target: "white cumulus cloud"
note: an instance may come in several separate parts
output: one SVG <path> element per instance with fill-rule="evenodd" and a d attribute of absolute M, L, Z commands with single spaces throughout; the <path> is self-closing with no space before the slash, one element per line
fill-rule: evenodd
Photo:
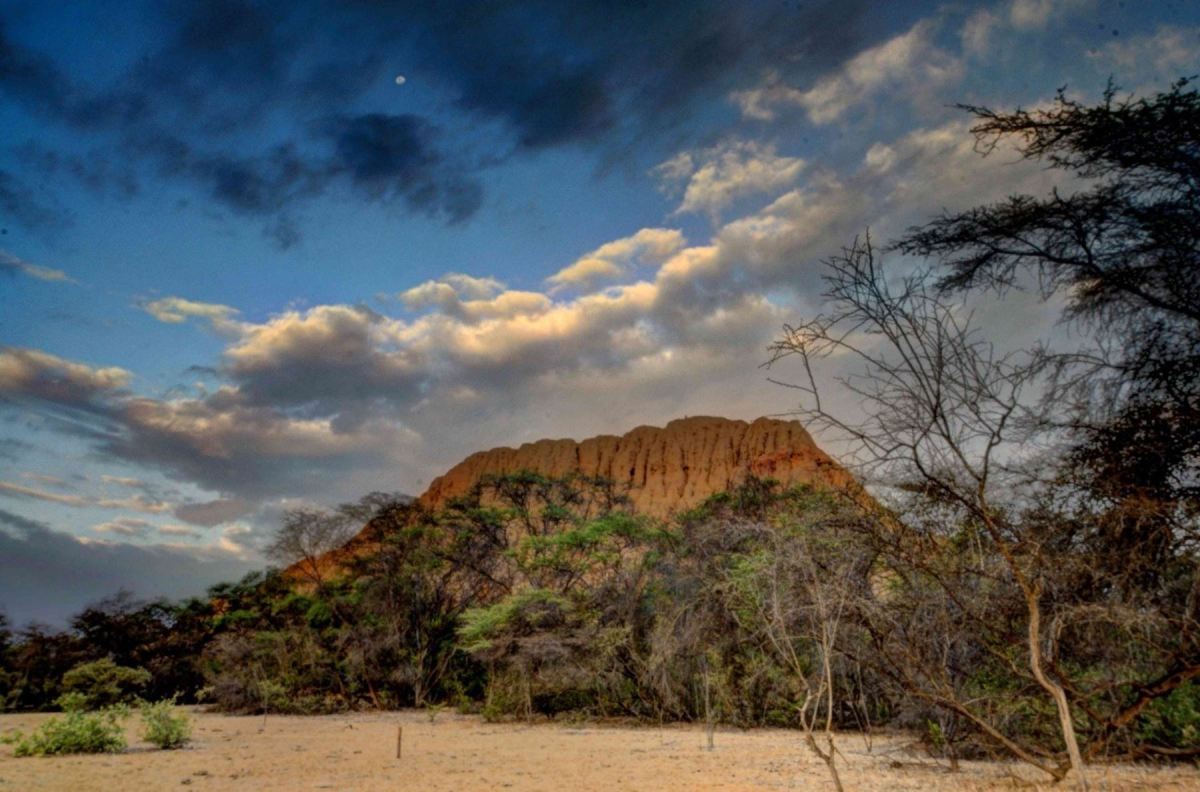
<path fill-rule="evenodd" d="M 582 256 L 570 265 L 546 279 L 552 287 L 571 287 L 590 288 L 598 283 L 614 281 L 628 274 L 634 264 L 658 264 L 683 247 L 686 241 L 681 231 L 665 228 L 645 228 L 631 236 L 609 242 Z"/>
<path fill-rule="evenodd" d="M 750 141 L 734 140 L 699 152 L 684 152 L 658 166 L 654 171 L 664 190 L 670 193 L 682 193 L 682 200 L 675 213 L 706 213 L 717 223 L 720 212 L 739 198 L 755 194 L 777 194 L 795 182 L 806 164 L 802 158 L 779 155 L 774 146 Z"/>

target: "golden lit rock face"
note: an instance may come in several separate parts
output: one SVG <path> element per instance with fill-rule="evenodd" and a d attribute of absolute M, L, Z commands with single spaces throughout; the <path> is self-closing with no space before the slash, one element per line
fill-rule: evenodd
<path fill-rule="evenodd" d="M 629 496 L 634 512 L 662 519 L 695 506 L 710 496 L 736 487 L 750 475 L 773 479 L 788 487 L 803 484 L 850 493 L 861 502 L 866 496 L 855 478 L 818 447 L 800 422 L 761 418 L 751 422 L 714 417 L 691 417 L 670 422 L 664 427 L 641 426 L 621 436 L 604 435 L 577 442 L 569 439 L 541 440 L 514 448 L 500 448 L 474 453 L 434 481 L 417 502 L 432 510 L 443 506 L 452 498 L 466 494 L 484 476 L 530 471 L 554 478 L 575 474 L 612 479 L 619 491 Z M 369 525 L 344 547 L 319 559 L 317 572 L 335 576 L 346 559 L 374 545 Z M 293 564 L 284 573 L 301 585 L 311 585 L 311 571 L 306 575 L 299 564 Z"/>
<path fill-rule="evenodd" d="M 857 486 L 853 477 L 816 446 L 811 437 L 799 422 L 761 418 L 751 422 L 713 417 L 691 417 L 670 422 L 664 427 L 641 426 L 622 436 L 603 435 L 578 442 L 566 439 L 537 441 L 514 448 L 498 448 L 473 454 L 438 478 L 418 500 L 427 507 L 436 508 L 465 493 L 484 476 L 529 471 L 555 478 L 575 473 L 612 480 L 627 493 L 636 512 L 660 518 L 693 507 L 711 495 L 734 488 L 750 474 L 778 480 L 785 485 L 809 484 L 834 489 L 853 489 Z"/>

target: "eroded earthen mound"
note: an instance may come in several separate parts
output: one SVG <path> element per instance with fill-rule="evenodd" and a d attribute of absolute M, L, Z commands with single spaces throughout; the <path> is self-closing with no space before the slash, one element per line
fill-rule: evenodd
<path fill-rule="evenodd" d="M 530 471 L 551 477 L 579 474 L 609 479 L 628 495 L 636 512 L 661 518 L 696 505 L 709 496 L 735 487 L 749 475 L 778 480 L 785 485 L 807 484 L 838 489 L 854 488 L 854 478 L 819 448 L 799 422 L 762 418 L 749 422 L 713 417 L 690 417 L 670 422 L 664 427 L 641 426 L 621 436 L 604 435 L 583 440 L 541 440 L 514 448 L 498 448 L 473 454 L 432 482 L 419 501 L 428 508 L 436 508 L 465 493 L 484 476 Z"/>
<path fill-rule="evenodd" d="M 417 501 L 432 511 L 444 506 L 453 498 L 467 494 L 484 476 L 531 472 L 554 478 L 577 474 L 611 480 L 619 493 L 627 495 L 634 512 L 662 519 L 697 505 L 712 495 L 734 489 L 749 476 L 775 480 L 786 486 L 808 484 L 821 488 L 862 493 L 854 477 L 822 451 L 799 422 L 760 418 L 752 422 L 714 417 L 690 417 L 669 422 L 665 427 L 640 426 L 621 436 L 603 435 L 583 440 L 541 440 L 514 448 L 501 447 L 473 454 L 433 481 Z M 376 536 L 370 524 L 339 550 L 321 556 L 307 573 L 299 561 L 284 572 L 297 581 L 311 581 L 314 572 L 322 576 L 336 571 L 349 558 L 373 546 Z"/>

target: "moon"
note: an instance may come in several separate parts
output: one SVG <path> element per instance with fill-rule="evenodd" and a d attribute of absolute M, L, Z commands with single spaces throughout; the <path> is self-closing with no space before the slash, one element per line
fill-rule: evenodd
<path fill-rule="evenodd" d="M 395 84 L 399 86 L 405 84 L 407 80 L 405 76 L 401 74 L 395 77 Z"/>

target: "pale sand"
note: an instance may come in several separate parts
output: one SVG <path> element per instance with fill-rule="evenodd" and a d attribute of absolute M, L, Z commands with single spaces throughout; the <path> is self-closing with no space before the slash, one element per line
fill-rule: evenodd
<path fill-rule="evenodd" d="M 163 752 L 137 740 L 138 719 L 129 720 L 130 747 L 124 754 L 16 759 L 10 746 L 0 746 L 0 790 L 274 790 L 565 790 L 832 790 L 825 766 L 809 754 L 796 733 L 778 730 L 718 730 L 713 752 L 706 751 L 704 729 L 686 726 L 658 728 L 552 724 L 487 724 L 477 718 L 442 712 L 433 724 L 425 713 L 411 712 L 308 717 L 262 717 L 233 717 L 195 712 L 194 742 L 187 749 Z M 906 749 L 903 737 L 876 738 L 870 753 L 860 735 L 841 735 L 843 780 L 848 790 L 973 790 L 1050 788 L 1036 773 L 1009 763 L 965 762 L 955 775 Z M 1092 767 L 1093 790 L 1200 790 L 1200 772 L 1194 768 L 1125 766 Z M 47 715 L 2 715 L 0 734 L 15 728 L 29 730 Z M 403 726 L 403 757 L 395 759 L 397 726 Z"/>

